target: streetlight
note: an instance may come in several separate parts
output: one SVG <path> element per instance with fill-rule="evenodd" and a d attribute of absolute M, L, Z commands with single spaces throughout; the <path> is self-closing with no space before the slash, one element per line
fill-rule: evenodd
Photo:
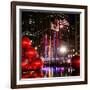
<path fill-rule="evenodd" d="M 62 53 L 66 53 L 67 52 L 67 48 L 64 46 L 63 45 L 60 49 L 61 54 Z"/>
<path fill-rule="evenodd" d="M 65 46 L 61 46 L 59 49 L 60 53 L 64 54 L 67 53 L 67 47 Z"/>

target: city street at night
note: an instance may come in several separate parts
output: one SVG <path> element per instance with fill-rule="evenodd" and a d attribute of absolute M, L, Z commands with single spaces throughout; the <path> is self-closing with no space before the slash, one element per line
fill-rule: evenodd
<path fill-rule="evenodd" d="M 22 11 L 21 14 L 21 27 L 22 25 L 21 32 L 21 55 L 21 77 L 24 78 L 41 78 L 48 77 L 46 78 L 53 77 L 59 77 L 76 76 L 80 76 L 80 14 L 76 13 L 63 12 L 53 11 L 38 11 L 38 12 L 34 10 L 35 11 L 30 10 L 32 11 Z"/>

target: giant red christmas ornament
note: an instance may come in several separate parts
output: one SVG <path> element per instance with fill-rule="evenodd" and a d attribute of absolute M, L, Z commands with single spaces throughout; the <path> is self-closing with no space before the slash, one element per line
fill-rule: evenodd
<path fill-rule="evenodd" d="M 32 78 L 39 78 L 44 77 L 44 76 L 43 72 L 32 71 L 34 72 L 30 72 L 29 77 Z"/>
<path fill-rule="evenodd" d="M 39 75 L 40 77 L 44 77 L 44 73 L 42 71 Z"/>
<path fill-rule="evenodd" d="M 33 75 L 34 78 L 39 78 L 44 77 L 44 74 L 42 72 L 36 73 L 38 72 L 34 72 Z"/>
<path fill-rule="evenodd" d="M 23 80 L 25 78 L 29 78 L 31 76 L 28 74 L 23 74 L 22 76 Z"/>
<path fill-rule="evenodd" d="M 23 62 L 28 62 L 28 59 L 24 57 L 22 57 L 21 60 Z"/>
<path fill-rule="evenodd" d="M 80 68 L 80 56 L 76 56 L 72 57 L 71 63 L 72 65 L 72 67 L 76 68 Z"/>
<path fill-rule="evenodd" d="M 41 69 L 43 66 L 43 62 L 40 58 L 36 58 L 33 60 L 32 61 L 30 65 L 30 68 L 31 66 L 33 70 Z"/>
<path fill-rule="evenodd" d="M 26 71 L 29 70 L 29 65 L 27 61 L 25 60 L 26 61 L 22 61 L 21 64 L 22 71 Z"/>
<path fill-rule="evenodd" d="M 23 80 L 25 78 L 40 78 L 44 77 L 44 76 L 43 72 L 31 71 L 31 72 L 23 74 L 22 75 Z"/>
<path fill-rule="evenodd" d="M 31 58 L 36 57 L 37 53 L 37 52 L 34 48 L 30 48 L 26 50 L 25 55 L 27 58 Z"/>
<path fill-rule="evenodd" d="M 32 42 L 29 38 L 25 36 L 25 37 L 22 38 L 22 48 L 30 48 L 32 44 Z"/>
<path fill-rule="evenodd" d="M 24 57 L 25 55 L 25 53 L 23 49 L 22 50 L 22 55 L 20 56 Z"/>

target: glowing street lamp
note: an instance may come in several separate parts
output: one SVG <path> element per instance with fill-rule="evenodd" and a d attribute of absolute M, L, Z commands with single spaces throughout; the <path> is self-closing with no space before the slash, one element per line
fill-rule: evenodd
<path fill-rule="evenodd" d="M 64 46 L 63 45 L 60 49 L 61 54 L 62 53 L 66 53 L 67 52 L 67 48 Z"/>
<path fill-rule="evenodd" d="M 67 52 L 67 47 L 66 46 L 62 46 L 58 48 L 58 52 L 61 54 L 66 54 Z"/>

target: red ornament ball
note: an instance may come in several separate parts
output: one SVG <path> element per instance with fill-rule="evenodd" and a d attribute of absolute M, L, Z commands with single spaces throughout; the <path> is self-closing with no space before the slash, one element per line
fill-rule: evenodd
<path fill-rule="evenodd" d="M 22 79 L 29 78 L 31 76 L 28 74 L 23 74 L 22 77 Z"/>
<path fill-rule="evenodd" d="M 26 61 L 22 61 L 21 64 L 22 71 L 26 71 L 29 70 L 29 65 L 27 61 L 25 60 Z"/>
<path fill-rule="evenodd" d="M 25 37 L 22 38 L 22 48 L 25 48 L 26 49 L 31 47 L 32 43 L 32 42 L 29 38 L 25 36 Z"/>
<path fill-rule="evenodd" d="M 27 58 L 23 57 L 21 58 L 21 62 L 27 62 L 29 60 Z"/>
<path fill-rule="evenodd" d="M 40 78 L 44 77 L 44 73 L 42 72 L 32 71 L 34 72 L 30 72 L 29 77 L 32 78 Z"/>
<path fill-rule="evenodd" d="M 22 55 L 20 56 L 24 57 L 25 55 L 24 51 L 25 52 L 22 48 L 22 53 L 21 51 Z"/>
<path fill-rule="evenodd" d="M 33 70 L 41 69 L 43 66 L 43 61 L 39 58 L 34 58 L 36 59 L 32 60 L 31 64 L 30 64 Z"/>
<path fill-rule="evenodd" d="M 73 57 L 72 57 L 71 61 L 72 67 L 76 68 L 80 68 L 80 56 L 75 56 Z"/>
<path fill-rule="evenodd" d="M 22 79 L 29 78 L 40 78 L 44 77 L 44 73 L 43 72 L 31 71 L 28 73 L 22 74 Z"/>
<path fill-rule="evenodd" d="M 25 55 L 27 58 L 32 58 L 36 57 L 37 53 L 37 52 L 34 48 L 30 48 L 26 50 Z"/>

